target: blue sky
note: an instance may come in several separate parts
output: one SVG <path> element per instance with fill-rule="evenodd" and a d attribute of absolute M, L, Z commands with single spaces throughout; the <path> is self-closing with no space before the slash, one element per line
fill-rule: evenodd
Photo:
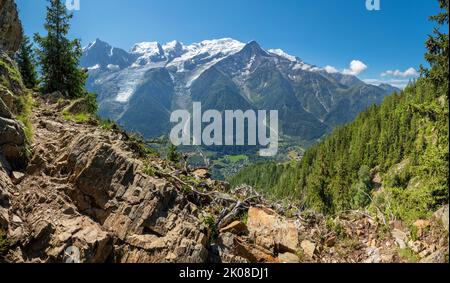
<path fill-rule="evenodd" d="M 207 39 L 230 37 L 245 42 L 256 40 L 265 48 L 279 48 L 312 64 L 358 75 L 362 79 L 375 82 L 382 80 L 401 86 L 415 75 L 413 69 L 418 70 L 419 66 L 424 63 L 424 42 L 434 26 L 428 20 L 428 16 L 438 13 L 438 2 L 433 0 L 380 0 L 381 11 L 367 11 L 366 0 L 80 0 L 80 11 L 75 11 L 70 36 L 80 38 L 85 46 L 98 37 L 114 46 L 129 50 L 134 43 L 145 41 L 157 41 L 163 43 L 176 39 L 185 43 L 192 43 Z M 47 0 L 16 0 L 25 29 L 26 34 L 42 33 Z"/>

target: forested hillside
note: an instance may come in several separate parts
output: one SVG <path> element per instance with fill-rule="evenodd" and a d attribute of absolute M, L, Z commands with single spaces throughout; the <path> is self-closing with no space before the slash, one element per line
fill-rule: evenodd
<path fill-rule="evenodd" d="M 379 106 L 373 106 L 358 116 L 354 122 L 338 128 L 326 139 L 306 152 L 300 163 L 294 164 L 277 165 L 273 163 L 264 163 L 244 169 L 230 180 L 233 185 L 244 183 L 252 185 L 276 198 L 294 198 L 304 207 L 327 213 L 332 213 L 349 209 L 369 207 L 391 218 L 411 220 L 426 216 L 440 206 L 448 202 L 448 134 L 448 54 L 448 0 L 440 0 L 443 11 L 440 15 L 431 18 L 440 26 L 426 42 L 428 52 L 425 56 L 431 67 L 422 69 L 422 76 L 399 93 L 395 93 L 389 97 Z"/>

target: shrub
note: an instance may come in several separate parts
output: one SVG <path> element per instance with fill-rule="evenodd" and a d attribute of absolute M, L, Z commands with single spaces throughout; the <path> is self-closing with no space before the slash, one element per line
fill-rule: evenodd
<path fill-rule="evenodd" d="M 8 252 L 9 248 L 9 242 L 7 238 L 6 232 L 2 229 L 0 227 L 0 256 L 2 256 L 6 254 Z"/>

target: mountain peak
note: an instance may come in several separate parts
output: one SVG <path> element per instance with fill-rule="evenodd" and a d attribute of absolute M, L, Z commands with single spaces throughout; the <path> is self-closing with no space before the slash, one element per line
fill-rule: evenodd
<path fill-rule="evenodd" d="M 295 56 L 291 55 L 287 53 L 281 49 L 269 49 L 268 52 L 276 55 L 286 59 L 290 61 L 295 62 L 299 61 L 299 59 Z"/>
<path fill-rule="evenodd" d="M 208 50 L 211 53 L 217 53 L 221 52 L 226 53 L 234 53 L 240 51 L 245 45 L 245 44 L 237 40 L 230 38 L 223 38 L 219 39 L 205 40 L 197 44 L 193 44 L 189 46 L 196 49 L 200 51 Z"/>
<path fill-rule="evenodd" d="M 252 47 L 257 47 L 261 48 L 261 47 L 257 41 L 253 40 L 249 42 L 245 45 L 247 46 Z"/>
<path fill-rule="evenodd" d="M 93 48 L 111 48 L 111 47 L 107 42 L 100 40 L 102 39 L 97 38 L 94 42 L 89 43 L 89 45 L 87 47 L 83 48 L 83 51 L 89 50 Z"/>
<path fill-rule="evenodd" d="M 257 54 L 264 56 L 267 56 L 268 54 L 259 44 L 257 41 L 253 40 L 248 43 L 247 43 L 243 49 L 243 51 L 245 51 Z"/>
<path fill-rule="evenodd" d="M 134 45 L 131 52 L 133 53 L 142 54 L 148 53 L 157 54 L 161 54 L 163 53 L 163 49 L 160 43 L 156 42 L 142 42 Z"/>
<path fill-rule="evenodd" d="M 183 47 L 183 44 L 180 42 L 176 40 L 172 40 L 174 41 L 167 42 L 167 43 L 163 45 L 163 49 L 178 49 Z"/>

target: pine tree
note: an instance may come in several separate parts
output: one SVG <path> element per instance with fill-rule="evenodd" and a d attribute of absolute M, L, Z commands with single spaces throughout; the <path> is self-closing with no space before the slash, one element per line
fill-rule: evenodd
<path fill-rule="evenodd" d="M 167 159 L 170 161 L 175 162 L 177 162 L 176 163 L 180 161 L 180 155 L 177 151 L 177 147 L 171 143 L 170 143 L 168 147 Z"/>
<path fill-rule="evenodd" d="M 433 81 L 435 85 L 441 86 L 444 89 L 448 89 L 449 83 L 448 79 L 449 75 L 449 35 L 440 29 L 443 28 L 448 27 L 449 21 L 449 0 L 439 0 L 439 4 L 441 9 L 440 13 L 434 16 L 430 17 L 430 20 L 434 21 L 439 25 L 433 31 L 433 35 L 430 35 L 426 43 L 426 47 L 429 52 L 424 56 L 431 66 L 430 70 L 421 67 L 422 73 Z"/>
<path fill-rule="evenodd" d="M 84 87 L 87 76 L 86 72 L 78 67 L 79 59 L 82 55 L 82 51 L 79 40 L 69 40 L 67 36 L 70 26 L 69 22 L 73 15 L 67 11 L 66 7 L 62 0 L 49 0 L 49 5 L 47 8 L 47 13 L 45 27 L 47 31 L 47 36 L 35 35 L 35 41 L 41 46 L 37 53 L 42 70 L 42 87 L 44 92 L 49 93 L 59 91 L 67 97 L 72 98 L 80 97 L 86 94 Z"/>
<path fill-rule="evenodd" d="M 36 62 L 35 61 L 33 49 L 28 37 L 24 35 L 23 40 L 17 53 L 15 58 L 19 68 L 24 83 L 27 88 L 31 89 L 37 86 L 37 75 L 35 70 L 35 66 Z"/>

